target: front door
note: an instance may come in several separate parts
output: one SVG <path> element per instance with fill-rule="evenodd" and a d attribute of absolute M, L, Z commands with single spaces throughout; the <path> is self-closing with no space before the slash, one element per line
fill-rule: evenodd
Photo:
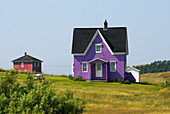
<path fill-rule="evenodd" d="M 96 77 L 102 77 L 102 63 L 96 63 Z"/>

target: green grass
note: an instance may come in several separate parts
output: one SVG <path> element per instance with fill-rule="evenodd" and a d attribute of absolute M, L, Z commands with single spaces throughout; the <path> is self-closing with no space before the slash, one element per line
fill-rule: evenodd
<path fill-rule="evenodd" d="M 85 113 L 116 113 L 137 113 L 141 114 L 146 113 L 170 113 L 170 88 L 162 88 L 158 85 L 152 85 L 132 84 L 124 84 L 114 83 L 100 82 L 96 82 L 84 81 L 86 82 L 74 81 L 70 80 L 66 77 L 45 75 L 45 79 L 51 82 L 54 87 L 55 87 L 56 91 L 57 92 L 67 90 L 71 90 L 75 92 L 74 96 L 85 100 L 86 104 Z M 26 78 L 26 74 L 19 74 L 17 78 L 18 81 L 23 82 Z"/>

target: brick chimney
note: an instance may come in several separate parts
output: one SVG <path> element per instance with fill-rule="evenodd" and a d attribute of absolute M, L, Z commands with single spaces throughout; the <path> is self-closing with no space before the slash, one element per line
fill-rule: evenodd
<path fill-rule="evenodd" d="M 24 53 L 26 57 L 27 53 L 27 52 Z"/>
<path fill-rule="evenodd" d="M 107 20 L 105 18 L 104 26 L 104 30 L 107 30 L 108 26 Z"/>

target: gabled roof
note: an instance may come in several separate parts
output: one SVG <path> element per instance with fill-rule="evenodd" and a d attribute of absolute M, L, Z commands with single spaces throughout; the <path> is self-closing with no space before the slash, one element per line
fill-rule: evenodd
<path fill-rule="evenodd" d="M 13 62 L 43 62 L 43 61 L 33 57 L 29 55 L 25 54 L 25 55 L 12 61 Z"/>
<path fill-rule="evenodd" d="M 113 53 L 124 53 L 128 54 L 128 46 L 127 35 L 127 31 L 126 27 L 110 27 L 112 28 L 107 28 L 107 30 L 106 30 L 102 28 L 75 28 L 73 34 L 72 50 L 72 54 L 81 54 L 85 52 L 88 46 L 92 40 L 96 32 L 99 31 L 106 42 L 107 44 L 110 48 Z"/>

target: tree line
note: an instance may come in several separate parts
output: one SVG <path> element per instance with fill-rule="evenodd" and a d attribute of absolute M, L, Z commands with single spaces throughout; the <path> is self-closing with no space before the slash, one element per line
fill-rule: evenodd
<path fill-rule="evenodd" d="M 170 71 L 170 60 L 165 60 L 163 61 L 157 61 L 153 62 L 150 64 L 143 65 L 133 66 L 136 68 L 140 70 L 140 74 L 151 73 L 163 72 Z"/>

